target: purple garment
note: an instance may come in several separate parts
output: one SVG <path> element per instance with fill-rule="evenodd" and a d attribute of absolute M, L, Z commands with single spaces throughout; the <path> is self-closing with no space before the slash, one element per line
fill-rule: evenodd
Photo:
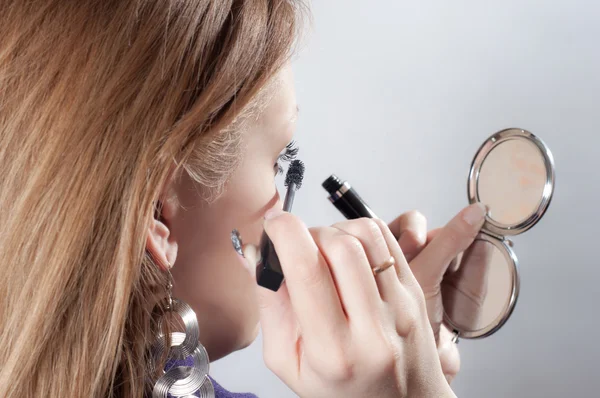
<path fill-rule="evenodd" d="M 257 398 L 257 396 L 253 394 L 249 393 L 232 393 L 226 390 L 221 386 L 213 379 L 211 377 L 211 380 L 213 383 L 215 391 L 215 397 L 218 398 Z"/>
<path fill-rule="evenodd" d="M 233 393 L 226 390 L 213 379 L 209 377 L 213 384 L 215 392 L 215 398 L 259 398 L 255 395 L 250 393 Z M 176 366 L 193 366 L 193 360 L 191 356 L 183 360 L 172 360 L 167 362 L 165 368 L 165 372 L 172 368 Z M 196 393 L 194 396 L 198 396 Z"/>

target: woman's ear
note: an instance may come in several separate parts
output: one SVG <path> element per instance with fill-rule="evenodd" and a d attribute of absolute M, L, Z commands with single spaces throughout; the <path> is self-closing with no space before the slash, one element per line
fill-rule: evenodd
<path fill-rule="evenodd" d="M 176 200 L 168 199 L 158 205 L 153 218 L 147 232 L 146 249 L 160 268 L 165 272 L 172 267 L 176 260 L 178 247 L 177 243 L 173 238 L 170 228 L 170 222 L 176 211 Z"/>

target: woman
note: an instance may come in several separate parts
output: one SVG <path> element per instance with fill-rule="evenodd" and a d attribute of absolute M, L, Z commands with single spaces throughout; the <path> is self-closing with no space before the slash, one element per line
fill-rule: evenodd
<path fill-rule="evenodd" d="M 458 369 L 458 353 L 441 327 L 439 283 L 450 260 L 471 243 L 484 218 L 480 205 L 466 209 L 428 242 L 424 220 L 416 213 L 406 214 L 390 225 L 362 220 L 308 230 L 297 217 L 281 213 L 273 178 L 284 160 L 294 157 L 295 149 L 290 144 L 297 112 L 288 60 L 298 30 L 301 4 L 291 0 L 151 1 L 39 1 L 5 0 L 0 3 L 0 143 L 0 256 L 4 261 L 4 274 L 0 284 L 0 396 L 91 397 L 140 397 L 154 389 L 166 359 L 151 352 L 153 342 L 168 334 L 157 330 L 157 317 L 166 317 L 178 303 L 188 303 L 196 313 L 202 342 L 212 361 L 248 345 L 257 335 L 259 318 L 265 339 L 265 362 L 299 395 L 305 397 L 346 397 L 453 396 L 444 375 L 451 379 Z M 286 285 L 276 293 L 258 288 L 251 274 L 256 245 L 264 228 L 273 240 L 286 273 Z M 236 227 L 247 242 L 244 259 L 232 249 L 229 234 Z M 396 266 L 375 275 L 370 270 L 392 255 Z M 173 277 L 172 301 L 168 282 Z"/>

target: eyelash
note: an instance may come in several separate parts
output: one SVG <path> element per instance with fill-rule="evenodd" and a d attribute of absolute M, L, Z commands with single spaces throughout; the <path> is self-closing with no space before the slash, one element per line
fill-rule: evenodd
<path fill-rule="evenodd" d="M 276 174 L 282 174 L 284 170 L 283 171 L 282 163 L 288 163 L 295 159 L 296 159 L 299 149 L 295 142 L 296 141 L 291 141 L 286 147 L 283 153 L 280 154 L 277 161 L 274 166 Z"/>

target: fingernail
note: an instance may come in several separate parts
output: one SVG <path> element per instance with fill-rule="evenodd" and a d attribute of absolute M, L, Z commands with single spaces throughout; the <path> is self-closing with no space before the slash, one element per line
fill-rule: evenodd
<path fill-rule="evenodd" d="M 463 216 L 464 221 L 470 225 L 474 226 L 480 224 L 484 220 L 487 210 L 486 206 L 481 203 L 477 203 L 467 208 Z"/>
<path fill-rule="evenodd" d="M 246 245 L 245 250 L 247 260 L 248 259 L 247 263 L 249 263 L 248 266 L 255 266 L 260 260 L 260 252 L 259 252 L 257 247 L 253 245 Z"/>
<path fill-rule="evenodd" d="M 272 208 L 265 213 L 264 218 L 266 220 L 270 220 L 279 216 L 285 213 L 282 209 L 276 208 Z"/>
<path fill-rule="evenodd" d="M 231 233 L 231 239 L 233 246 L 237 253 L 243 257 L 244 257 L 244 254 L 242 248 L 243 245 L 241 236 L 238 230 L 234 229 Z"/>
<path fill-rule="evenodd" d="M 243 262 L 244 267 L 255 280 L 256 277 L 257 266 L 260 260 L 260 253 L 257 247 L 250 244 L 246 244 L 243 248 L 245 255 L 245 259 Z"/>

